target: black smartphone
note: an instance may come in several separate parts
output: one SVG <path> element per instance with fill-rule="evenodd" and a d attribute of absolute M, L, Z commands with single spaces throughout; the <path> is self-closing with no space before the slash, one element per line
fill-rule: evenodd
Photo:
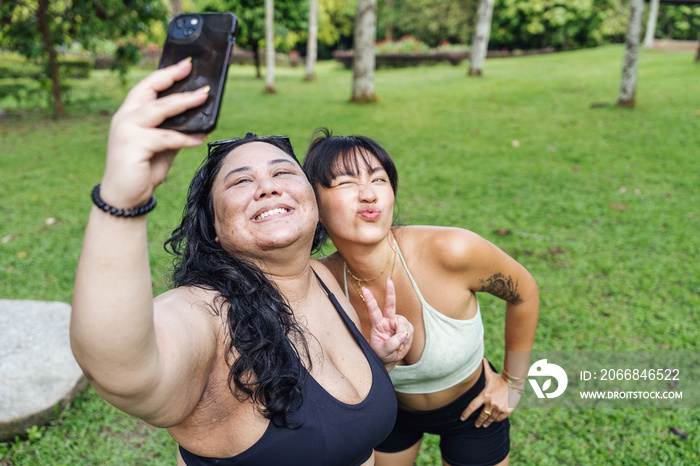
<path fill-rule="evenodd" d="M 158 98 L 175 93 L 193 91 L 206 85 L 210 86 L 209 98 L 203 105 L 190 109 L 179 115 L 167 119 L 158 127 L 188 133 L 209 133 L 215 129 L 226 80 L 230 57 L 234 45 L 237 26 L 237 18 L 233 13 L 225 13 L 184 13 L 176 16 L 171 20 L 159 64 L 159 69 L 168 66 L 190 57 L 192 61 L 192 71 L 186 78 L 177 82 L 170 88 L 159 93 Z"/>

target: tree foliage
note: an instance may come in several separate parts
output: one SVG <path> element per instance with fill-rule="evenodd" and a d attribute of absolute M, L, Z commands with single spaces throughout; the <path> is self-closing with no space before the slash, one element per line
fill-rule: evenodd
<path fill-rule="evenodd" d="M 354 27 L 354 23 L 357 6 L 357 0 L 319 0 L 319 25 L 318 38 L 319 42 L 329 46 L 340 44 L 338 48 L 351 48 Z"/>
<path fill-rule="evenodd" d="M 534 49 L 548 47 L 564 50 L 624 41 L 628 20 L 629 0 L 495 0 L 489 48 L 494 49 Z M 469 43 L 474 33 L 478 0 L 378 0 L 377 36 L 381 40 L 385 39 L 388 29 L 395 39 L 409 35 L 433 47 L 444 41 L 465 44 Z M 352 48 L 352 31 L 356 0 L 320 0 L 319 42 L 342 48 Z M 700 6 L 661 4 L 655 37 L 685 40 L 697 40 L 700 36 Z"/>
<path fill-rule="evenodd" d="M 154 20 L 164 20 L 166 15 L 164 3 L 160 0 L 16 0 L 12 2 L 0 2 L 0 48 L 16 51 L 28 58 L 37 58 L 47 64 L 48 75 L 51 79 L 54 98 L 54 108 L 59 117 L 62 112 L 60 77 L 55 66 L 56 50 L 60 48 L 69 48 L 78 44 L 88 51 L 92 51 L 101 40 L 116 40 L 118 45 L 114 67 L 124 73 L 128 65 L 138 60 L 139 56 L 136 39 L 148 37 Z"/>
<path fill-rule="evenodd" d="M 467 43 L 472 34 L 478 0 L 392 0 L 379 0 L 377 16 L 377 39 L 386 40 L 387 26 L 391 25 L 393 37 L 398 38 L 408 35 L 415 37 L 431 46 L 435 46 L 444 41 L 456 43 Z M 353 49 L 353 32 L 358 0 L 319 0 L 319 45 L 333 46 L 339 49 Z"/>
<path fill-rule="evenodd" d="M 597 45 L 605 43 L 624 41 L 628 18 L 629 0 L 496 0 L 491 39 L 491 48 L 528 49 L 544 47 L 552 47 L 563 50 Z M 661 4 L 656 31 L 656 37 L 683 40 L 697 40 L 700 34 L 700 7 L 685 5 Z M 644 14 L 649 14 L 646 7 Z"/>
<path fill-rule="evenodd" d="M 700 39 L 700 6 L 681 5 L 661 4 L 659 8 L 659 16 L 657 22 L 656 33 L 656 37 L 676 39 L 677 40 L 696 40 Z"/>
<path fill-rule="evenodd" d="M 410 35 L 418 38 L 433 48 L 444 41 L 455 43 L 467 43 L 471 38 L 475 21 L 478 0 L 400 0 L 394 1 L 392 9 L 386 9 L 386 2 L 381 2 L 378 18 L 378 37 L 381 39 L 385 38 L 384 33 L 387 21 L 391 21 L 393 25 L 393 32 L 395 37 Z"/>
<path fill-rule="evenodd" d="M 264 2 L 260 0 L 203 0 L 197 3 L 203 11 L 229 11 L 237 15 L 238 21 L 238 30 L 236 40 L 237 45 L 244 49 L 253 51 L 256 67 L 257 76 L 261 77 L 259 58 L 258 54 L 265 41 L 265 11 Z M 308 3 L 297 0 L 274 0 L 274 24 L 276 37 L 285 37 L 291 33 L 305 33 L 308 26 Z M 285 50 L 282 42 L 282 46 L 279 50 Z"/>
<path fill-rule="evenodd" d="M 149 37 L 153 21 L 164 21 L 167 13 L 162 0 L 51 0 L 49 4 L 48 17 L 52 42 L 56 48 L 71 47 L 77 43 L 88 51 L 93 51 L 99 42 L 106 40 L 116 40 L 118 44 L 118 55 L 127 60 L 139 57 L 132 52 L 124 49 L 133 49 L 138 40 Z M 29 58 L 43 58 L 46 53 L 39 33 L 40 27 L 37 21 L 38 0 L 16 0 L 12 2 L 2 2 L 0 9 L 0 47 L 16 51 Z"/>
<path fill-rule="evenodd" d="M 493 19 L 491 43 L 494 48 L 506 47 L 512 49 L 529 49 L 545 47 L 552 47 L 565 50 L 581 47 L 598 45 L 611 40 L 619 40 L 625 35 L 626 17 L 619 0 L 496 0 Z"/>

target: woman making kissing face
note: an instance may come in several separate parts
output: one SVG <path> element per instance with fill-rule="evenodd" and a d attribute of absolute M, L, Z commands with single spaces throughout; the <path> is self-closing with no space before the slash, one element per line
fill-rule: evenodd
<path fill-rule="evenodd" d="M 318 186 L 322 194 L 318 195 L 320 218 L 327 231 L 334 231 L 334 243 L 341 243 L 347 238 L 351 243 L 372 244 L 385 237 L 392 224 L 394 201 L 394 188 L 388 174 L 376 156 L 364 149 L 360 149 L 350 157 L 345 157 L 346 160 L 338 160 L 337 175 L 330 181 L 329 186 Z"/>
<path fill-rule="evenodd" d="M 377 465 L 413 465 L 425 432 L 439 435 L 444 464 L 507 464 L 509 460 L 509 417 L 522 391 L 529 366 L 529 353 L 533 344 L 539 309 L 538 291 L 534 280 L 525 268 L 487 240 L 465 229 L 428 226 L 391 226 L 397 183 L 396 167 L 387 152 L 372 139 L 361 136 L 335 137 L 326 130 L 310 144 L 303 168 L 316 192 L 322 224 L 338 251 L 321 260 L 330 270 L 357 311 L 364 336 L 368 338 L 371 321 L 364 310 L 365 287 L 380 299 L 389 287 L 395 289 L 396 308 L 414 327 L 413 346 L 390 374 L 399 404 L 399 411 L 393 431 L 377 448 Z M 505 301 L 505 358 L 501 375 L 484 357 L 484 331 L 476 292 L 487 292 Z"/>

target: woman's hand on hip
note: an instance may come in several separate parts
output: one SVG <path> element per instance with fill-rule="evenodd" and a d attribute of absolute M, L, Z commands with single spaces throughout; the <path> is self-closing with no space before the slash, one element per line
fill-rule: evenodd
<path fill-rule="evenodd" d="M 369 289 L 363 288 L 362 292 L 366 303 L 371 324 L 369 343 L 375 352 L 389 370 L 406 355 L 412 343 L 414 329 L 412 325 L 404 316 L 396 315 L 396 298 L 394 285 L 391 280 L 387 280 L 384 310 L 380 310 L 377 302 Z"/>
<path fill-rule="evenodd" d="M 488 361 L 484 358 L 483 368 L 485 377 L 485 387 L 472 401 L 463 412 L 460 418 L 463 422 L 475 411 L 480 410 L 480 413 L 475 422 L 475 427 L 487 427 L 494 422 L 499 422 L 505 420 L 514 410 L 521 396 L 516 392 L 512 391 L 515 394 L 509 402 L 509 388 L 506 383 L 500 375 L 492 370 Z"/>
<path fill-rule="evenodd" d="M 163 182 L 179 149 L 186 147 L 194 147 L 203 144 L 206 134 L 190 135 L 171 130 L 156 128 L 166 119 L 203 104 L 209 95 L 207 87 L 190 92 L 178 93 L 157 99 L 158 92 L 168 89 L 175 82 L 184 78 L 190 73 L 193 64 L 188 60 L 184 60 L 179 63 L 153 72 L 132 88 L 112 119 L 109 136 L 106 167 L 102 182 L 101 195 L 106 202 L 117 207 L 128 208 L 144 204 L 150 197 L 157 186 Z"/>

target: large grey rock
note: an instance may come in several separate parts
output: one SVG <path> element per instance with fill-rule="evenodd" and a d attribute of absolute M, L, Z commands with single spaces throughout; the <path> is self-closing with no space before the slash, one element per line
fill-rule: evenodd
<path fill-rule="evenodd" d="M 34 301 L 0 300 L 0 440 L 9 439 L 33 426 L 48 423 L 55 415 L 57 406 L 60 412 L 87 386 L 87 382 L 70 349 L 69 336 L 69 324 L 71 308 L 67 303 Z"/>

